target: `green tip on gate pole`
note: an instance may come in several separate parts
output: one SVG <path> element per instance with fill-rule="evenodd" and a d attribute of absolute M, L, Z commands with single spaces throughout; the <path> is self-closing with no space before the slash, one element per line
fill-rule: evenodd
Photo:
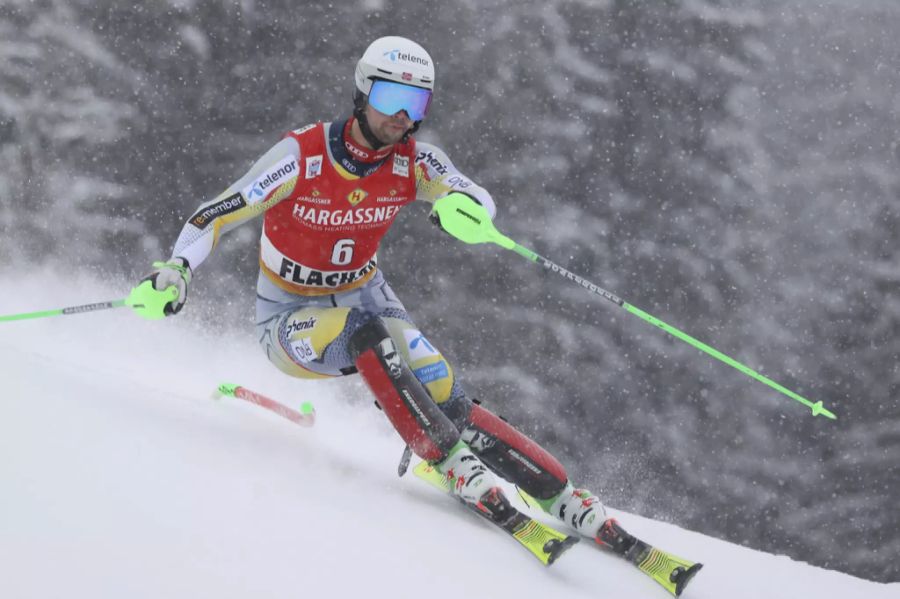
<path fill-rule="evenodd" d="M 653 316 L 626 302 L 614 294 L 569 271 L 523 246 L 496 230 L 486 209 L 467 196 L 459 193 L 452 193 L 434 202 L 433 213 L 439 217 L 441 227 L 456 238 L 468 244 L 493 243 L 518 254 L 580 285 L 590 292 L 600 296 L 668 333 L 792 399 L 810 408 L 813 416 L 822 416 L 834 420 L 838 419 L 835 414 L 824 407 L 822 401 L 812 402 L 706 344 Z"/>
<path fill-rule="evenodd" d="M 312 403 L 308 401 L 303 401 L 298 412 L 293 409 L 260 393 L 251 390 L 243 386 L 230 383 L 220 383 L 213 395 L 214 400 L 223 397 L 233 397 L 257 405 L 299 425 L 306 427 L 314 426 L 316 418 L 316 412 Z"/>
<path fill-rule="evenodd" d="M 218 387 L 217 391 L 220 395 L 230 397 L 234 397 L 237 389 L 239 385 L 228 383 L 221 383 Z"/>

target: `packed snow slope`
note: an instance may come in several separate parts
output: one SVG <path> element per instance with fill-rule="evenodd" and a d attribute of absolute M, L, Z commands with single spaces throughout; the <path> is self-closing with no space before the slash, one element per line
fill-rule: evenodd
<path fill-rule="evenodd" d="M 64 597 L 93 599 L 299 597 L 468 597 L 665 598 L 666 592 L 633 567 L 584 541 L 549 569 L 542 566 L 510 538 L 411 475 L 398 479 L 395 469 L 403 444 L 367 398 L 359 381 L 302 382 L 286 378 L 265 361 L 248 326 L 240 334 L 193 320 L 189 314 L 159 322 L 145 322 L 124 309 L 88 314 L 0 324 L 0 359 L 3 391 L 0 400 L 0 597 L 12 599 Z M 899 598 L 900 584 L 883 585 L 751 550 L 631 514 L 613 511 L 628 529 L 660 547 L 707 564 L 684 595 L 696 599 Z M 0 295 L 0 314 L 80 304 L 125 295 L 89 279 L 49 274 L 20 279 L 0 272 L 0 286 L 13 292 Z M 234 399 L 212 400 L 209 393 L 223 380 L 239 383 L 296 407 L 304 400 L 313 400 L 319 417 L 315 428 L 305 430 L 260 408 Z"/>

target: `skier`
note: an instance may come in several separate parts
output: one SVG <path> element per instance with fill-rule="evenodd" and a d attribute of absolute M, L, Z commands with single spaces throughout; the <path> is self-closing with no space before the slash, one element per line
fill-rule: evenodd
<path fill-rule="evenodd" d="M 221 235 L 263 213 L 256 309 L 258 339 L 270 362 L 289 375 L 302 378 L 325 378 L 359 373 L 373 392 L 380 407 L 409 447 L 453 482 L 453 493 L 498 522 L 511 507 L 495 475 L 512 482 L 537 501 L 541 508 L 594 541 L 637 564 L 658 558 L 649 554 L 654 549 L 626 532 L 605 510 L 597 495 L 573 485 L 559 461 L 521 432 L 467 396 L 446 359 L 414 323 L 377 264 L 376 248 L 402 207 L 416 200 L 432 202 L 449 194 L 463 194 L 486 209 L 492 219 L 497 211 L 490 193 L 459 171 L 441 149 L 412 137 L 428 113 L 436 81 L 433 60 L 420 45 L 402 37 L 383 37 L 370 44 L 356 65 L 353 115 L 341 122 L 317 123 L 289 132 L 221 195 L 201 205 L 185 223 L 168 262 L 154 264 L 155 269 L 136 289 L 136 293 L 159 294 L 177 289 L 177 296 L 164 306 L 164 315 L 174 315 L 183 308 L 193 273 L 212 252 Z M 676 593 L 698 568 L 672 566 L 667 588 Z"/>

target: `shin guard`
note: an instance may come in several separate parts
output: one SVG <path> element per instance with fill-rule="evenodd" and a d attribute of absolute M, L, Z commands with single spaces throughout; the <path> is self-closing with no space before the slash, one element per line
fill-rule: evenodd
<path fill-rule="evenodd" d="M 401 437 L 419 457 L 430 462 L 443 461 L 461 438 L 458 430 L 432 399 L 422 384 L 415 376 L 398 351 L 384 323 L 376 318 L 361 327 L 350 340 L 350 350 L 358 370 L 375 396 L 377 402 Z"/>
<path fill-rule="evenodd" d="M 559 461 L 535 442 L 494 414 L 478 405 L 473 405 L 461 437 L 472 449 L 475 454 L 496 473 L 518 486 L 537 500 L 547 500 L 555 497 L 566 487 L 567 473 Z"/>

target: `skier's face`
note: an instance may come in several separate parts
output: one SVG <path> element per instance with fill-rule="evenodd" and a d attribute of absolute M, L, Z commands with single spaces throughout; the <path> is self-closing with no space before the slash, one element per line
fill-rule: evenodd
<path fill-rule="evenodd" d="M 413 126 L 413 122 L 405 111 L 400 111 L 393 115 L 387 115 L 380 112 L 368 105 L 366 108 L 366 116 L 369 126 L 375 135 L 386 145 L 391 145 L 399 142 L 407 131 Z"/>

